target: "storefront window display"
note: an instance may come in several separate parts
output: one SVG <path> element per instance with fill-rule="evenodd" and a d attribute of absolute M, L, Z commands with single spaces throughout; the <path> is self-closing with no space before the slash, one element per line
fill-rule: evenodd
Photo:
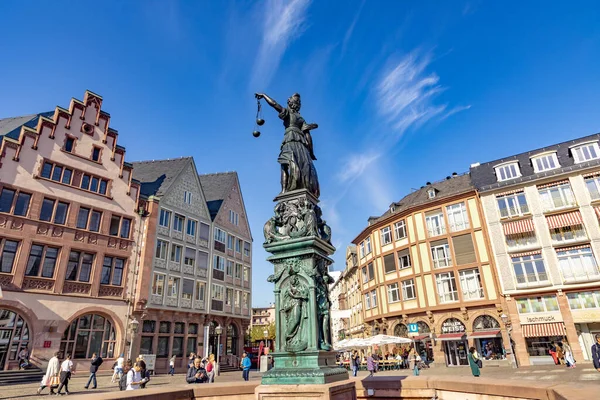
<path fill-rule="evenodd" d="M 494 318 L 488 315 L 483 315 L 476 318 L 473 323 L 473 334 L 469 337 L 474 339 L 475 346 L 479 354 L 486 360 L 498 360 L 506 358 L 502 340 L 500 323 Z"/>
<path fill-rule="evenodd" d="M 442 323 L 441 330 L 442 333 L 437 337 L 442 343 L 442 347 L 445 354 L 446 362 L 447 366 L 459 366 L 468 365 L 467 352 L 468 354 L 468 345 L 465 334 L 466 328 L 462 321 L 455 318 L 449 318 Z"/>

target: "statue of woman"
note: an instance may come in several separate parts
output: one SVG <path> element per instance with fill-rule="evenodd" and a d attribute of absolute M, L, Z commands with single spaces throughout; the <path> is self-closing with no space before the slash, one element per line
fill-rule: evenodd
<path fill-rule="evenodd" d="M 281 179 L 282 193 L 299 189 L 306 189 L 318 199 L 320 192 L 317 173 L 313 161 L 317 159 L 314 155 L 310 130 L 318 128 L 318 124 L 307 124 L 300 114 L 301 102 L 299 93 L 292 95 L 287 102 L 288 107 L 284 108 L 264 93 L 256 93 L 255 98 L 264 100 L 279 113 L 279 118 L 283 120 L 285 132 L 278 161 L 281 165 Z"/>
<path fill-rule="evenodd" d="M 297 276 L 294 276 L 291 281 L 286 294 L 287 299 L 284 304 L 283 310 L 286 315 L 285 326 L 286 324 L 285 335 L 285 339 L 287 344 L 286 349 L 289 351 L 301 351 L 305 349 L 307 345 L 301 336 L 302 321 L 304 317 L 303 303 L 308 300 L 308 296 L 300 282 Z"/>

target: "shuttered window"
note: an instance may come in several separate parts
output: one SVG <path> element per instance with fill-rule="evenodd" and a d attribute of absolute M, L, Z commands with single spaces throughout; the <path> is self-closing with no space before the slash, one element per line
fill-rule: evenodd
<path fill-rule="evenodd" d="M 476 262 L 477 261 L 474 247 L 472 239 L 471 234 L 462 235 L 458 236 L 452 238 L 454 248 L 456 265 L 462 265 Z"/>
<path fill-rule="evenodd" d="M 386 274 L 391 273 L 396 271 L 396 266 L 394 258 L 394 254 L 393 253 L 387 255 L 383 257 L 385 272 Z"/>

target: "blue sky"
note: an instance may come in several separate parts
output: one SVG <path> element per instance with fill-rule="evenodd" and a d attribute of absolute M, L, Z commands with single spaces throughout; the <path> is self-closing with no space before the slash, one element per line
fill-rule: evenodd
<path fill-rule="evenodd" d="M 593 1 L 562 2 L 550 1 L 349 1 L 345 2 L 300 0 L 248 2 L 218 1 L 80 1 L 0 1 L 0 118 L 50 110 L 56 105 L 67 106 L 71 97 L 81 98 L 86 88 L 102 95 L 129 161 L 194 155 L 200 173 L 238 170 L 254 237 L 254 306 L 262 306 L 273 299 L 272 286 L 265 282 L 272 269 L 262 248 L 262 224 L 271 216 L 274 196 L 280 191 L 277 158 L 283 129 L 273 109 L 264 109 L 265 124 L 260 139 L 252 138 L 256 108 L 253 92 L 265 92 L 282 103 L 294 92 L 302 93 L 304 118 L 321 126 L 313 134 L 325 217 L 332 226 L 337 253 L 335 269 L 342 269 L 346 245 L 365 227 L 369 215 L 381 215 L 390 204 L 429 181 L 442 179 L 453 172 L 466 172 L 472 162 L 481 162 L 600 131 L 600 24 L 600 4 Z"/>

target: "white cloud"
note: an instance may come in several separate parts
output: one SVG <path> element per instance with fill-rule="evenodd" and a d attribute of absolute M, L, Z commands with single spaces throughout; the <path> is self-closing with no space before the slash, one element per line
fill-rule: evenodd
<path fill-rule="evenodd" d="M 346 161 L 341 171 L 339 172 L 338 177 L 339 180 L 344 183 L 348 183 L 356 179 L 362 175 L 367 169 L 371 165 L 382 155 L 377 152 L 367 152 L 369 153 L 356 154 L 350 155 Z"/>
<path fill-rule="evenodd" d="M 261 44 L 254 65 L 251 80 L 251 87 L 255 90 L 261 90 L 267 87 L 277 70 L 284 54 L 289 45 L 305 31 L 306 27 L 306 23 L 307 10 L 312 0 L 269 0 L 265 2 L 265 8 L 261 15 L 264 19 Z"/>
<path fill-rule="evenodd" d="M 341 54 L 344 55 L 347 47 L 347 45 L 351 37 L 361 14 L 366 0 L 363 0 L 354 17 L 350 25 L 346 31 L 342 44 Z"/>

